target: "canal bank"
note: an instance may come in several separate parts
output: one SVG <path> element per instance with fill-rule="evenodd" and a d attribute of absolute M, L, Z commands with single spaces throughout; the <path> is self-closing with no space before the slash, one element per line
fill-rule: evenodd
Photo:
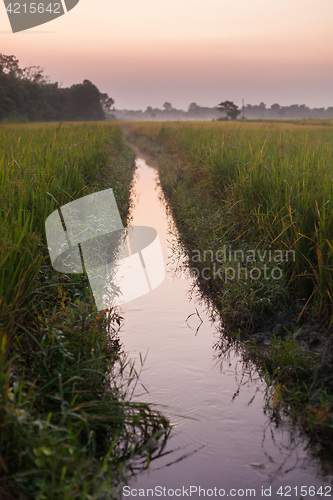
<path fill-rule="evenodd" d="M 134 202 L 131 214 L 133 225 L 149 225 L 158 231 L 165 258 L 166 279 L 156 290 L 123 306 L 122 313 L 125 319 L 121 334 L 124 350 L 141 366 L 140 381 L 134 397 L 155 404 L 171 422 L 172 431 L 161 455 L 151 462 L 148 471 L 132 476 L 129 485 L 137 490 L 161 486 L 172 489 L 195 485 L 208 489 L 216 487 L 224 488 L 229 491 L 233 488 L 273 488 L 277 492 L 279 488 L 313 486 L 317 492 L 321 486 L 329 486 L 331 472 L 327 462 L 324 468 L 308 447 L 308 439 L 287 418 L 274 422 L 266 410 L 269 391 L 263 377 L 251 362 L 242 356 L 242 344 L 223 335 L 223 324 L 203 299 L 184 263 L 186 259 L 179 247 L 177 231 L 158 184 L 157 172 L 139 157 L 134 188 Z M 322 498 L 316 492 L 314 498 Z"/>

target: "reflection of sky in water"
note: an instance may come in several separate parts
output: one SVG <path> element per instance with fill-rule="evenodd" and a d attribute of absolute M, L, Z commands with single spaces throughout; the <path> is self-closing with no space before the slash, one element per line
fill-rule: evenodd
<path fill-rule="evenodd" d="M 147 355 L 139 381 L 144 385 L 137 388 L 137 399 L 157 403 L 164 414 L 170 418 L 174 427 L 165 449 L 173 452 L 151 463 L 150 472 L 138 475 L 132 482 L 134 488 L 162 485 L 171 488 L 193 483 L 204 487 L 243 488 L 288 485 L 292 486 L 325 484 L 318 471 L 319 467 L 315 460 L 311 461 L 297 432 L 291 434 L 287 423 L 278 428 L 272 423 L 264 412 L 266 386 L 257 373 L 244 364 L 240 356 L 233 348 L 213 349 L 220 337 L 218 320 L 214 325 L 206 306 L 197 297 L 195 291 L 189 296 L 192 285 L 185 272 L 179 279 L 175 271 L 175 265 L 167 266 L 167 278 L 158 288 L 149 294 L 123 306 L 124 326 L 119 333 L 125 350 L 137 363 L 137 370 L 140 365 L 140 354 Z M 165 257 L 169 254 L 172 262 L 172 250 L 176 245 L 175 239 L 168 231 L 168 221 L 163 204 L 158 200 L 159 192 L 155 184 L 156 173 L 141 160 L 137 160 L 139 176 L 136 185 L 135 207 L 132 212 L 133 224 L 147 224 L 158 230 Z"/>
<path fill-rule="evenodd" d="M 155 288 L 163 281 L 165 276 L 163 256 L 157 231 L 153 228 L 145 226 L 132 226 L 124 230 L 112 188 L 91 194 L 70 202 L 52 213 L 46 221 L 46 232 L 51 261 L 55 269 L 62 272 L 83 272 L 83 267 L 87 274 L 97 308 L 100 311 L 128 302 L 148 293 Z"/>
<path fill-rule="evenodd" d="M 85 260 L 87 272 L 98 310 L 101 310 L 126 303 L 148 293 L 159 285 L 164 279 L 165 275 L 163 258 L 157 230 L 146 226 L 136 226 L 130 228 L 119 238 L 115 238 L 117 246 L 106 245 L 105 247 L 99 246 L 92 241 L 91 248 L 83 254 L 88 256 Z M 101 260 L 101 264 L 96 265 Z"/>

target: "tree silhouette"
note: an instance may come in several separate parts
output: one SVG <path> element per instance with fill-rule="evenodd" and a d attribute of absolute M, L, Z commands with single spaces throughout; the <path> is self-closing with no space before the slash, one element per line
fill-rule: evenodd
<path fill-rule="evenodd" d="M 227 101 L 221 102 L 218 106 L 218 110 L 222 112 L 226 113 L 227 117 L 232 120 L 236 120 L 239 115 L 241 112 L 238 108 L 237 104 L 236 106 L 232 101 L 225 100 Z"/>
<path fill-rule="evenodd" d="M 100 101 L 103 111 L 107 113 L 110 113 L 111 108 L 114 104 L 115 102 L 113 98 L 109 97 L 107 93 L 100 93 Z"/>
<path fill-rule="evenodd" d="M 22 70 L 19 66 L 19 62 L 17 58 L 13 55 L 9 55 L 9 56 L 2 54 L 0 54 L 0 73 L 6 74 L 12 77 L 19 78 L 20 78 L 22 74 Z"/>
<path fill-rule="evenodd" d="M 100 100 L 100 93 L 96 86 L 92 84 L 89 80 L 84 80 L 83 84 L 72 85 L 69 90 L 69 97 L 70 115 L 77 120 L 100 120 L 104 119 L 104 112 L 103 112 Z"/>
<path fill-rule="evenodd" d="M 172 109 L 172 104 L 169 102 L 165 102 L 163 105 L 164 108 L 166 112 L 168 112 L 172 111 L 173 107 Z"/>
<path fill-rule="evenodd" d="M 105 93 L 101 94 L 95 85 L 87 79 L 81 84 L 73 85 L 69 88 L 59 88 L 58 83 L 50 83 L 48 77 L 43 74 L 43 69 L 37 65 L 21 69 L 17 58 L 13 55 L 7 55 L 0 53 L 0 120 L 31 121 L 90 120 L 101 120 L 105 118 L 104 111 L 109 112 L 115 101 Z"/>

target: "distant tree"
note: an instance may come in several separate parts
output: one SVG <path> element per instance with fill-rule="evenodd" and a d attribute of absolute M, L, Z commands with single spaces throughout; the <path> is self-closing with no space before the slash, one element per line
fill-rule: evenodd
<path fill-rule="evenodd" d="M 28 67 L 23 69 L 22 72 L 22 78 L 38 84 L 45 84 L 49 82 L 49 77 L 45 76 L 43 73 L 43 69 L 39 66 L 30 66 Z"/>
<path fill-rule="evenodd" d="M 279 112 L 281 108 L 281 106 L 277 103 L 275 103 L 271 105 L 271 110 L 275 113 L 279 113 Z"/>
<path fill-rule="evenodd" d="M 265 116 L 266 110 L 266 104 L 262 102 L 260 102 L 259 106 L 258 104 L 258 109 L 259 113 L 263 116 Z"/>
<path fill-rule="evenodd" d="M 89 80 L 84 80 L 83 84 L 77 84 L 70 87 L 69 94 L 70 118 L 76 120 L 101 120 L 105 118 L 100 99 L 100 93 L 96 86 L 92 84 Z"/>
<path fill-rule="evenodd" d="M 195 117 L 197 118 L 201 116 L 203 111 L 203 107 L 202 109 L 197 103 L 193 102 L 189 105 L 188 112 L 188 113 L 191 117 Z"/>
<path fill-rule="evenodd" d="M 238 106 L 231 101 L 227 100 L 218 104 L 218 110 L 222 112 L 226 113 L 228 119 L 232 120 L 236 120 L 238 116 L 239 116 L 241 112 L 238 108 Z"/>
<path fill-rule="evenodd" d="M 144 112 L 144 114 L 152 117 L 155 117 L 156 115 L 153 108 L 150 106 L 148 106 Z"/>
<path fill-rule="evenodd" d="M 110 113 L 111 108 L 114 104 L 115 102 L 113 98 L 109 97 L 107 93 L 100 93 L 100 102 L 103 109 L 105 113 Z"/>
<path fill-rule="evenodd" d="M 188 110 L 189 113 L 195 113 L 197 111 L 198 107 L 197 103 L 193 102 L 191 103 L 190 104 Z"/>
<path fill-rule="evenodd" d="M 0 54 L 0 73 L 2 73 L 16 78 L 20 78 L 22 74 L 22 70 L 19 66 L 19 62 L 17 58 L 13 55 L 9 55 L 9 56 L 2 54 Z"/>
<path fill-rule="evenodd" d="M 169 102 L 165 102 L 163 105 L 164 110 L 167 112 L 172 111 L 173 108 L 171 103 Z"/>
<path fill-rule="evenodd" d="M 48 78 L 43 74 L 43 70 L 38 66 L 31 66 L 23 69 L 19 67 L 19 62 L 15 56 L 0 54 L 0 121 L 7 119 L 18 121 L 80 120 L 101 120 L 105 118 L 103 108 L 108 111 L 115 101 L 106 94 L 100 94 L 99 90 L 89 80 L 85 80 L 82 84 L 74 85 L 70 88 L 59 88 L 57 83 L 50 83 Z"/>

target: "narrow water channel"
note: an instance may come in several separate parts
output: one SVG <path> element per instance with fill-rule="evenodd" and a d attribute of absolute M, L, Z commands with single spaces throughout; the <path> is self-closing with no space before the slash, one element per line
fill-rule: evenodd
<path fill-rule="evenodd" d="M 277 427 L 264 411 L 266 386 L 259 375 L 246 368 L 240 355 L 231 350 L 222 360 L 215 346 L 221 335 L 219 322 L 213 323 L 207 308 L 192 290 L 193 284 L 190 275 L 177 273 L 173 249 L 177 241 L 169 230 L 172 224 L 160 191 L 156 171 L 147 165 L 143 159 L 137 159 L 137 170 L 134 190 L 133 225 L 149 225 L 158 231 L 165 258 L 166 278 L 160 286 L 148 294 L 123 306 L 124 325 L 120 333 L 124 349 L 139 367 L 141 355 L 145 360 L 140 380 L 147 390 L 138 385 L 136 398 L 154 403 L 171 422 L 173 427 L 162 457 L 151 462 L 149 470 L 133 476 L 123 497 L 134 498 L 143 488 L 146 497 L 155 498 L 176 495 L 181 498 L 221 497 L 225 490 L 225 496 L 237 498 L 302 498 L 301 489 L 303 485 L 303 498 L 329 498 L 333 496 L 328 475 L 323 475 L 320 461 L 305 446 L 306 440 L 286 422 Z"/>

